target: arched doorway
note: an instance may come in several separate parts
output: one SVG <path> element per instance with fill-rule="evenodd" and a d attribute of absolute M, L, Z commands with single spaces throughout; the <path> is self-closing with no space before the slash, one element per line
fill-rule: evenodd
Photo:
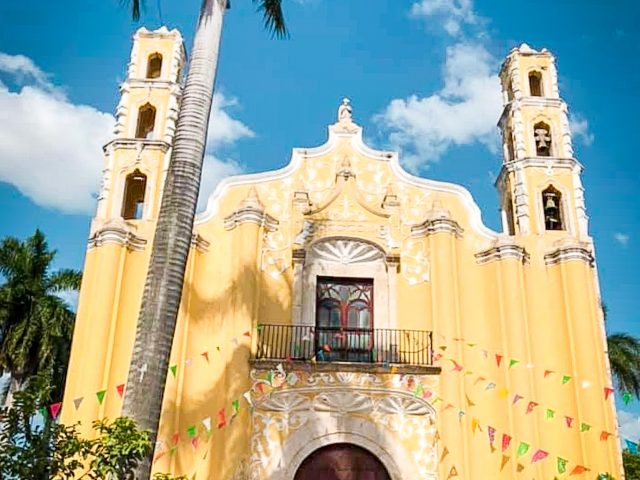
<path fill-rule="evenodd" d="M 389 474 L 380 460 L 367 450 L 349 443 L 339 443 L 326 446 L 315 451 L 304 460 L 295 475 L 294 480 L 391 480 Z"/>

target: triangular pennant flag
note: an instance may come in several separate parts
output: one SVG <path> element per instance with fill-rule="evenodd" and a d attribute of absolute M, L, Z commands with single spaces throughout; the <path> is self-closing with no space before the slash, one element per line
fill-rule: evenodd
<path fill-rule="evenodd" d="M 566 472 L 566 466 L 568 462 L 567 460 L 559 457 L 557 459 L 557 472 L 561 474 Z"/>
<path fill-rule="evenodd" d="M 436 431 L 434 435 L 433 444 L 435 445 L 436 442 L 440 440 L 440 435 L 438 431 Z"/>
<path fill-rule="evenodd" d="M 631 440 L 625 439 L 625 443 L 627 448 L 631 454 L 637 455 L 638 453 L 638 443 L 632 442 Z"/>
<path fill-rule="evenodd" d="M 525 454 L 526 454 L 529 449 L 530 445 L 524 442 L 520 442 L 520 443 L 517 449 L 517 457 L 519 457 Z"/>
<path fill-rule="evenodd" d="M 518 463 L 517 466 L 517 472 L 521 472 L 525 468 L 523 464 Z"/>
<path fill-rule="evenodd" d="M 505 398 L 508 396 L 509 392 L 507 388 L 501 388 L 503 389 L 499 390 L 498 394 L 501 398 Z"/>
<path fill-rule="evenodd" d="M 590 430 L 591 426 L 585 423 L 581 423 L 580 427 L 580 431 L 582 432 L 586 432 Z"/>
<path fill-rule="evenodd" d="M 449 478 L 457 477 L 458 475 L 458 473 L 455 466 L 452 466 L 449 473 L 447 477 L 447 480 L 451 479 Z"/>
<path fill-rule="evenodd" d="M 624 392 L 622 396 L 623 401 L 625 405 L 628 405 L 630 402 L 632 398 L 632 396 L 630 392 Z"/>
<path fill-rule="evenodd" d="M 85 397 L 79 397 L 73 400 L 75 410 L 79 410 L 78 409 L 84 398 Z"/>
<path fill-rule="evenodd" d="M 180 436 L 179 432 L 175 432 L 172 436 L 172 443 L 173 445 L 177 445 L 180 440 Z"/>
<path fill-rule="evenodd" d="M 445 446 L 442 451 L 442 453 L 440 457 L 440 463 L 442 463 L 445 458 L 449 453 L 449 451 L 447 447 Z"/>
<path fill-rule="evenodd" d="M 266 381 L 271 385 L 273 382 L 274 375 L 273 371 L 270 370 L 267 374 Z"/>
<path fill-rule="evenodd" d="M 533 454 L 532 458 L 531 463 L 534 463 L 540 461 L 544 459 L 549 455 L 548 452 L 539 449 Z"/>
<path fill-rule="evenodd" d="M 96 391 L 96 396 L 100 405 L 103 403 L 106 394 L 106 390 L 102 390 L 97 392 Z"/>
<path fill-rule="evenodd" d="M 48 413 L 47 408 L 44 407 L 40 407 L 38 410 L 38 411 L 42 417 L 46 419 L 48 417 Z"/>
<path fill-rule="evenodd" d="M 422 384 L 418 384 L 415 388 L 413 392 L 413 394 L 416 398 L 417 397 L 423 394 L 423 389 Z"/>
<path fill-rule="evenodd" d="M 257 327 L 257 332 L 260 333 L 261 333 L 263 329 L 263 325 L 262 324 L 258 324 Z"/>
<path fill-rule="evenodd" d="M 170 447 L 169 451 L 169 455 L 171 456 L 175 454 L 177 451 L 177 447 L 175 444 L 174 446 Z"/>
<path fill-rule="evenodd" d="M 472 348 L 476 346 L 478 344 L 472 343 L 467 343 L 467 347 L 468 346 Z"/>
<path fill-rule="evenodd" d="M 555 411 L 551 409 L 547 409 L 546 412 L 545 417 L 546 415 L 546 419 L 553 419 L 555 415 Z"/>
<path fill-rule="evenodd" d="M 202 423 L 204 427 L 207 432 L 211 431 L 211 417 L 207 417 L 203 419 L 201 423 Z"/>
<path fill-rule="evenodd" d="M 509 456 L 503 454 L 502 456 L 500 470 L 501 471 L 503 470 L 505 466 L 508 462 L 510 458 Z"/>
<path fill-rule="evenodd" d="M 494 427 L 488 426 L 487 425 L 487 429 L 490 446 L 493 448 L 493 446 L 495 439 L 495 435 L 496 431 Z"/>
<path fill-rule="evenodd" d="M 567 416 L 565 416 L 565 420 L 566 422 L 567 428 L 572 428 L 573 420 L 575 420 L 571 417 Z"/>
<path fill-rule="evenodd" d="M 477 418 L 472 418 L 472 433 L 475 434 L 476 430 L 480 428 L 479 421 Z"/>
<path fill-rule="evenodd" d="M 605 400 L 607 400 L 608 399 L 610 395 L 614 393 L 614 389 L 610 387 L 605 387 L 604 390 Z"/>
<path fill-rule="evenodd" d="M 581 465 L 578 465 L 571 471 L 570 476 L 584 473 L 588 471 L 589 471 L 589 469 Z"/>
<path fill-rule="evenodd" d="M 504 433 L 502 436 L 502 452 L 505 452 L 508 448 L 510 444 L 511 440 L 511 436 L 507 435 L 509 434 Z"/>
<path fill-rule="evenodd" d="M 555 373 L 551 370 L 544 370 L 544 378 L 548 377 L 551 373 Z"/>
<path fill-rule="evenodd" d="M 243 334 L 243 336 L 249 337 L 250 339 L 251 335 L 251 332 L 249 331 L 245 331 Z"/>
<path fill-rule="evenodd" d="M 62 406 L 62 402 L 58 402 L 58 403 L 51 404 L 49 407 L 49 411 L 53 419 L 56 419 L 60 411 Z"/>
<path fill-rule="evenodd" d="M 513 359 L 511 359 L 509 364 L 509 368 L 512 368 L 514 366 L 518 363 L 519 363 L 519 360 Z"/>
<path fill-rule="evenodd" d="M 152 461 L 152 463 L 154 463 L 161 458 L 168 452 L 164 451 L 159 451 L 154 457 Z"/>
<path fill-rule="evenodd" d="M 512 405 L 514 405 L 520 400 L 524 398 L 525 397 L 520 396 L 519 394 L 515 394 L 512 403 Z"/>
<path fill-rule="evenodd" d="M 453 404 L 449 403 L 448 403 L 443 410 L 445 411 L 449 409 L 454 408 Z"/>
<path fill-rule="evenodd" d="M 239 413 L 240 405 L 239 400 L 235 399 L 237 400 L 233 400 L 232 403 L 233 416 L 235 416 Z"/>
<path fill-rule="evenodd" d="M 571 376 L 565 375 L 562 378 L 562 383 L 563 385 L 567 383 L 571 380 Z"/>
<path fill-rule="evenodd" d="M 125 388 L 125 384 L 119 384 L 121 385 L 117 385 L 116 388 L 117 393 L 120 398 L 123 398 Z"/>
<path fill-rule="evenodd" d="M 527 406 L 526 413 L 527 414 L 528 414 L 532 412 L 535 407 L 539 405 L 537 402 L 532 401 L 531 400 Z"/>
<path fill-rule="evenodd" d="M 191 443 L 194 449 L 197 449 L 199 442 L 199 437 L 196 436 L 195 438 L 192 438 Z"/>
<path fill-rule="evenodd" d="M 465 394 L 466 400 L 469 408 L 475 406 L 475 403 L 471 401 L 471 400 L 467 394 Z"/>
<path fill-rule="evenodd" d="M 253 406 L 253 403 L 252 403 L 250 391 L 246 391 L 243 395 L 243 396 L 247 402 L 250 406 Z"/>
<path fill-rule="evenodd" d="M 202 356 L 203 356 L 207 363 L 209 363 L 209 355 L 208 351 L 205 351 L 200 354 Z"/>
<path fill-rule="evenodd" d="M 458 372 L 463 370 L 463 366 L 457 363 L 455 360 L 451 359 L 449 360 L 454 364 L 452 372 L 453 371 L 458 371 Z"/>
<path fill-rule="evenodd" d="M 438 348 L 442 350 L 442 351 L 446 351 L 447 348 L 448 347 L 443 345 Z"/>
<path fill-rule="evenodd" d="M 489 382 L 485 387 L 485 389 L 486 391 L 497 388 L 496 387 L 496 384 L 492 382 Z"/>
<path fill-rule="evenodd" d="M 177 376 L 177 364 L 170 366 L 170 371 L 174 378 Z"/>
<path fill-rule="evenodd" d="M 220 429 L 226 426 L 226 421 L 224 408 L 222 408 L 218 413 L 218 423 L 217 428 Z"/>
<path fill-rule="evenodd" d="M 475 380 L 473 384 L 474 386 L 478 383 L 486 380 L 486 378 L 481 376 L 478 376 L 476 380 Z"/>
<path fill-rule="evenodd" d="M 495 354 L 496 362 L 498 367 L 500 367 L 503 356 L 498 354 Z"/>
<path fill-rule="evenodd" d="M 197 429 L 196 425 L 191 425 L 187 427 L 187 435 L 191 438 L 192 438 L 196 437 L 197 433 Z"/>
<path fill-rule="evenodd" d="M 612 436 L 612 434 L 606 431 L 602 431 L 600 435 L 600 439 L 601 441 L 605 441 L 608 440 L 609 436 Z"/>

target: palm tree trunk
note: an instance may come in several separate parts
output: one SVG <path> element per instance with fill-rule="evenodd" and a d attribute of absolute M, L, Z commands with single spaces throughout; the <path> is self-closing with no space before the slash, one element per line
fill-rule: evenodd
<path fill-rule="evenodd" d="M 155 445 L 169 361 L 183 286 L 185 268 L 191 242 L 194 217 L 199 189 L 209 116 L 213 94 L 223 22 L 227 0 L 203 0 L 194 40 L 186 83 L 183 93 L 171 158 L 164 186 L 163 194 L 137 328 L 122 414 L 133 418 L 142 428 L 151 431 L 151 441 Z M 138 468 L 135 479 L 150 479 L 151 455 Z"/>

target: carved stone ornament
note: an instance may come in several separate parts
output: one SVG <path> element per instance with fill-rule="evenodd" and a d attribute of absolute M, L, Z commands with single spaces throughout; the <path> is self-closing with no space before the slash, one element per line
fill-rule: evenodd
<path fill-rule="evenodd" d="M 344 239 L 336 239 L 338 240 L 325 241 L 317 243 L 312 247 L 311 251 L 314 257 L 324 261 L 343 264 L 344 265 L 348 264 L 372 262 L 384 259 L 385 255 L 384 252 L 370 244 L 364 242 Z"/>

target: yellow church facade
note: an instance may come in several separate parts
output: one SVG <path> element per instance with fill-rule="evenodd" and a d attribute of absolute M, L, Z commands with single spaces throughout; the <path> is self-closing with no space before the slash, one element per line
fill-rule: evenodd
<path fill-rule="evenodd" d="M 499 122 L 505 156 L 497 181 L 503 225 L 499 233 L 484 226 L 478 206 L 464 187 L 413 176 L 401 168 L 399 154 L 366 146 L 348 99 L 342 102 L 323 146 L 293 149 L 290 164 L 280 170 L 223 179 L 196 220 L 154 456 L 154 471 L 203 479 L 297 480 L 510 479 L 596 478 L 600 472 L 623 478 L 592 238 L 589 234 L 579 162 L 574 158 L 565 103 L 559 95 L 553 55 L 524 45 L 509 52 L 500 73 L 505 106 Z M 144 283 L 180 99 L 180 79 L 185 56 L 180 33 L 165 29 L 136 32 L 127 80 L 122 84 L 115 137 L 105 148 L 103 182 L 89 240 L 61 420 L 76 424 L 88 435 L 93 419 L 120 416 Z"/>

